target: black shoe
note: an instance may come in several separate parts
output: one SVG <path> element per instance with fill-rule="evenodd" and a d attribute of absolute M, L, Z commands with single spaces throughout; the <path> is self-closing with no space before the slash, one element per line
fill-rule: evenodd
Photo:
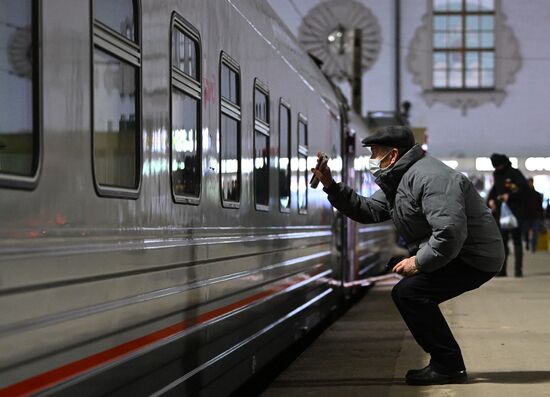
<path fill-rule="evenodd" d="M 412 369 L 407 372 L 406 377 L 407 378 L 412 377 L 410 376 L 415 376 L 419 374 L 423 373 L 427 371 L 431 368 L 429 364 L 427 366 L 421 369 Z"/>
<path fill-rule="evenodd" d="M 428 366 L 420 370 L 412 370 L 407 373 L 406 378 L 406 383 L 409 385 L 437 385 L 444 384 L 465 383 L 468 379 L 466 370 L 445 374 L 437 372 L 433 367 Z"/>
<path fill-rule="evenodd" d="M 515 273 L 515 277 L 519 278 L 523 277 L 523 275 L 520 271 L 519 273 Z"/>

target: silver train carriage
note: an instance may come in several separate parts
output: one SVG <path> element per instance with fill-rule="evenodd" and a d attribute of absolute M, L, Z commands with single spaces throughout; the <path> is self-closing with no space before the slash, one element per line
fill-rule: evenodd
<path fill-rule="evenodd" d="M 359 117 L 349 113 L 336 91 L 264 0 L 0 0 L 0 313 L 0 396 L 47 395 L 224 395 L 230 393 L 277 355 L 343 304 L 352 293 L 345 283 L 380 271 L 394 238 L 389 225 L 360 226 L 346 220 L 331 208 L 322 190 L 308 187 L 309 168 L 315 164 L 317 150 L 329 153 L 336 179 L 343 179 L 367 195 L 374 188 L 363 158 L 354 152 L 358 142 L 367 132 Z"/>

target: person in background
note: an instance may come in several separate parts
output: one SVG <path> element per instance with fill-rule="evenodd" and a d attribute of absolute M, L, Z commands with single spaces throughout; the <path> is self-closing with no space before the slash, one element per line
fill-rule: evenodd
<path fill-rule="evenodd" d="M 544 219 L 543 200 L 543 195 L 535 190 L 533 178 L 528 178 L 528 188 L 525 195 L 525 200 L 524 213 L 525 217 L 523 226 L 524 238 L 527 250 L 531 249 L 533 253 L 536 251 L 538 243 L 538 236 Z"/>
<path fill-rule="evenodd" d="M 544 225 L 546 229 L 547 234 L 549 234 L 550 232 L 550 198 L 548 201 L 547 199 L 547 204 L 546 209 L 544 213 Z"/>
<path fill-rule="evenodd" d="M 506 203 L 518 221 L 518 227 L 509 230 L 505 230 L 500 226 L 500 230 L 504 241 L 505 255 L 504 265 L 498 276 L 507 276 L 507 261 L 509 253 L 508 241 L 511 233 L 513 239 L 515 260 L 515 277 L 523 277 L 523 251 L 521 225 L 524 218 L 524 206 L 525 194 L 528 188 L 527 182 L 521 171 L 512 167 L 510 160 L 506 155 L 502 154 L 493 153 L 490 158 L 493 166 L 495 169 L 493 173 L 494 183 L 488 195 L 488 204 L 492 211 L 498 224 L 500 217 L 500 212 L 502 203 Z"/>

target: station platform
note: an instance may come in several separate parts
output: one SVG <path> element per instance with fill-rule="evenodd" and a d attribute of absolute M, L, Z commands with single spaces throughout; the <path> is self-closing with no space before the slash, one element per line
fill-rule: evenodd
<path fill-rule="evenodd" d="M 385 396 L 391 397 L 436 396 L 468 397 L 513 396 L 550 396 L 550 304 L 550 253 L 538 252 L 534 254 L 525 253 L 524 278 L 494 278 L 480 288 L 466 293 L 441 305 L 442 310 L 462 349 L 470 380 L 465 384 L 429 386 L 410 386 L 405 384 L 404 376 L 408 369 L 424 367 L 430 359 L 416 343 L 394 305 L 390 295 L 391 285 L 375 286 L 352 308 L 328 328 L 285 370 L 262 392 L 261 397 L 284 397 Z M 509 260 L 508 271 L 512 269 L 512 256 Z"/>

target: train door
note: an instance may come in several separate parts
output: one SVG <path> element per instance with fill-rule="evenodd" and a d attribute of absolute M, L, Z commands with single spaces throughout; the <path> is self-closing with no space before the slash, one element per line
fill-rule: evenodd
<path fill-rule="evenodd" d="M 334 178 L 337 180 L 345 181 L 345 166 L 344 168 L 345 156 L 343 134 L 342 132 L 344 124 L 342 117 L 342 113 L 338 107 L 338 111 L 331 109 L 328 114 L 327 125 L 327 131 L 330 141 L 329 145 L 330 149 L 327 153 L 330 159 L 329 164 Z M 344 238 L 345 225 L 343 216 L 336 209 L 332 208 L 331 226 L 332 234 L 332 261 L 333 279 L 335 284 L 343 285 L 343 272 L 345 260 Z"/>
<path fill-rule="evenodd" d="M 356 255 L 357 237 L 357 223 L 346 217 L 345 216 L 346 230 L 346 238 L 345 242 L 346 258 L 344 277 L 344 282 L 349 282 L 356 279 L 357 271 L 357 259 Z M 346 152 L 345 156 L 346 160 L 346 184 L 355 189 L 356 181 L 356 177 L 354 165 L 354 161 L 356 153 L 356 136 L 355 132 L 348 123 L 344 130 L 346 146 Z"/>
<path fill-rule="evenodd" d="M 343 282 L 347 283 L 356 279 L 357 271 L 356 244 L 357 246 L 357 223 L 346 217 L 343 217 L 343 226 L 345 231 L 343 245 L 345 253 L 345 261 L 343 264 Z M 342 130 L 342 139 L 344 143 L 343 148 L 345 161 L 344 162 L 344 173 L 345 179 L 343 179 L 347 185 L 355 189 L 356 181 L 356 177 L 354 165 L 354 161 L 356 154 L 356 133 L 352 127 L 347 112 L 343 118 L 345 123 Z"/>
<path fill-rule="evenodd" d="M 336 246 L 341 284 L 344 288 L 346 282 L 353 280 L 355 276 L 354 264 L 356 261 L 354 256 L 355 238 L 355 223 L 343 215 L 338 211 L 335 210 L 334 225 L 334 230 L 336 241 Z M 354 186 L 354 174 L 353 161 L 355 154 L 355 139 L 353 135 L 353 131 L 349 129 L 349 122 L 346 109 L 340 106 L 340 114 L 338 126 L 338 134 L 340 145 L 340 155 L 342 160 L 341 167 L 341 178 L 342 182 L 349 186 Z M 345 296 L 349 295 L 347 289 L 343 288 Z"/>

